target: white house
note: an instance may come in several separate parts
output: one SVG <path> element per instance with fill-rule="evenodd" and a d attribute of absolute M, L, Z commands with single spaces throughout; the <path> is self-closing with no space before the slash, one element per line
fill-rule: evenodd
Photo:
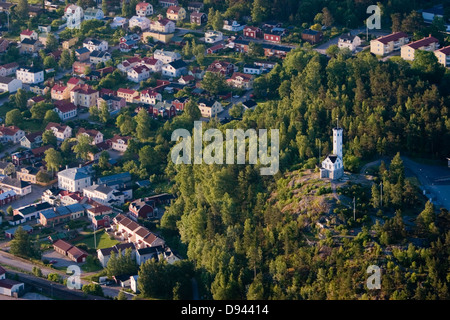
<path fill-rule="evenodd" d="M 141 62 L 142 65 L 144 65 L 149 68 L 151 72 L 161 72 L 162 68 L 162 67 L 164 64 L 162 61 L 157 59 L 148 57 L 144 57 Z"/>
<path fill-rule="evenodd" d="M 72 103 L 71 103 L 63 101 L 61 103 L 55 104 L 55 108 L 53 110 L 57 113 L 61 120 L 61 121 L 65 121 L 73 118 L 77 116 L 77 107 Z"/>
<path fill-rule="evenodd" d="M 329 154 L 326 159 L 322 163 L 320 170 L 320 178 L 329 178 L 333 180 L 339 179 L 343 176 L 344 172 L 343 155 L 342 147 L 343 135 L 343 129 L 337 126 L 336 128 L 333 128 L 333 150 L 332 154 Z"/>
<path fill-rule="evenodd" d="M 127 79 L 134 82 L 138 83 L 147 79 L 150 77 L 150 69 L 144 65 L 140 65 L 133 68 L 127 72 Z"/>
<path fill-rule="evenodd" d="M 114 29 L 119 28 L 124 28 L 125 26 L 128 21 L 129 20 L 123 17 L 117 16 L 115 17 L 114 17 L 113 21 L 110 25 L 110 27 Z"/>
<path fill-rule="evenodd" d="M 124 197 L 123 193 L 116 190 L 108 186 L 104 185 L 98 185 L 94 184 L 94 185 L 83 188 L 83 195 L 86 197 L 104 205 L 111 205 L 115 204 L 120 205 L 124 203 Z"/>
<path fill-rule="evenodd" d="M 223 33 L 219 31 L 212 30 L 210 31 L 205 32 L 205 42 L 211 44 L 213 44 L 219 42 L 223 40 Z"/>
<path fill-rule="evenodd" d="M 65 167 L 67 168 L 57 173 L 58 179 L 58 188 L 72 192 L 81 192 L 92 184 L 91 180 L 91 176 L 84 167 L 79 167 L 69 168 Z"/>
<path fill-rule="evenodd" d="M 141 2 L 136 5 L 136 15 L 140 17 L 144 17 L 149 16 L 153 14 L 153 8 L 152 4 L 144 2 Z"/>
<path fill-rule="evenodd" d="M 153 31 L 164 33 L 174 33 L 176 27 L 175 22 L 166 18 L 162 18 L 160 19 L 151 21 L 150 24 L 150 30 Z"/>
<path fill-rule="evenodd" d="M 0 76 L 0 92 L 4 92 L 15 93 L 18 89 L 22 89 L 22 81 L 14 78 Z"/>
<path fill-rule="evenodd" d="M 71 29 L 75 28 L 79 29 L 84 17 L 84 12 L 82 8 L 76 5 L 72 4 L 66 7 L 64 12 L 64 19 L 66 20 L 67 24 L 67 28 Z"/>
<path fill-rule="evenodd" d="M 101 20 L 105 17 L 104 16 L 103 10 L 93 7 L 91 8 L 87 8 L 84 12 L 84 20 Z"/>
<path fill-rule="evenodd" d="M 62 125 L 57 123 L 51 122 L 49 122 L 46 127 L 46 130 L 52 130 L 57 139 L 57 140 L 62 141 L 72 136 L 72 128 L 66 125 Z"/>
<path fill-rule="evenodd" d="M 162 73 L 164 76 L 171 77 L 179 77 L 182 75 L 187 73 L 187 64 L 182 60 L 180 59 L 163 65 L 162 69 Z"/>
<path fill-rule="evenodd" d="M 222 104 L 218 101 L 214 100 L 210 100 L 202 98 L 198 101 L 198 107 L 200 110 L 202 117 L 211 118 L 212 118 L 217 114 L 223 111 L 223 109 Z"/>
<path fill-rule="evenodd" d="M 35 84 L 40 83 L 44 81 L 44 71 L 39 69 L 35 67 L 20 67 L 20 68 L 16 70 L 16 78 L 24 83 L 31 84 Z"/>
<path fill-rule="evenodd" d="M 349 33 L 341 36 L 338 41 L 338 47 L 341 49 L 347 48 L 352 52 L 354 52 L 358 46 L 359 47 L 361 44 L 361 38 L 358 36 L 354 36 Z"/>
<path fill-rule="evenodd" d="M 5 126 L 3 123 L 0 127 L 0 141 L 3 143 L 7 142 L 11 142 L 14 144 L 19 143 L 21 139 L 25 136 L 25 132 L 16 126 Z"/>
<path fill-rule="evenodd" d="M 140 96 L 140 101 L 143 103 L 147 104 L 156 105 L 157 101 L 162 101 L 162 97 L 160 93 L 154 91 L 149 89 L 141 91 Z"/>
<path fill-rule="evenodd" d="M 101 62 L 105 62 L 109 60 L 111 60 L 111 54 L 108 52 L 95 50 L 91 52 L 89 58 L 90 63 L 97 64 Z"/>
<path fill-rule="evenodd" d="M 124 152 L 127 150 L 128 144 L 131 139 L 131 137 L 125 136 L 125 137 L 117 135 L 115 135 L 111 140 L 111 147 L 112 149 L 120 152 Z"/>
<path fill-rule="evenodd" d="M 105 40 L 101 40 L 89 38 L 90 39 L 85 39 L 83 42 L 83 47 L 87 48 L 90 52 L 97 51 L 107 51 L 108 49 L 108 42 Z"/>
<path fill-rule="evenodd" d="M 236 21 L 235 20 L 230 22 L 229 20 L 224 20 L 224 24 L 223 29 L 229 31 L 236 32 L 243 31 L 243 30 L 245 27 L 245 25 L 242 25 L 240 24 Z"/>
<path fill-rule="evenodd" d="M 246 74 L 259 75 L 262 73 L 262 69 L 264 69 L 260 66 L 254 65 L 244 65 L 244 70 L 242 71 Z"/>
<path fill-rule="evenodd" d="M 9 279 L 6 279 L 6 270 L 2 267 L 0 266 L 0 295 L 19 297 L 24 290 L 24 283 Z"/>
<path fill-rule="evenodd" d="M 132 29 L 137 26 L 138 28 L 139 26 L 142 31 L 149 29 L 150 27 L 150 21 L 149 19 L 145 17 L 133 16 L 129 21 L 129 29 Z"/>
<path fill-rule="evenodd" d="M 164 63 L 162 64 L 167 64 L 176 60 L 181 59 L 181 55 L 180 54 L 176 52 L 168 51 L 158 49 L 156 50 L 155 50 L 153 54 L 153 58 L 156 59 L 160 60 Z"/>

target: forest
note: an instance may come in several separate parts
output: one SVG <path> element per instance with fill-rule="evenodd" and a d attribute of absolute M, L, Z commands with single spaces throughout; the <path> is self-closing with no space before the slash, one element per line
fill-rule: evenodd
<path fill-rule="evenodd" d="M 167 176 L 174 181 L 173 191 L 178 197 L 162 218 L 161 226 L 167 234 L 179 235 L 188 257 L 200 275 L 205 296 L 215 299 L 448 299 L 448 256 L 450 245 L 450 234 L 445 210 L 438 214 L 432 204 L 414 200 L 417 194 L 405 179 L 398 151 L 405 155 L 441 159 L 450 148 L 450 135 L 448 75 L 432 55 L 421 53 L 412 64 L 396 59 L 383 62 L 365 52 L 354 57 L 343 51 L 329 59 L 308 48 L 297 48 L 269 73 L 257 79 L 254 84 L 256 99 L 263 100 L 254 111 L 245 111 L 243 118 L 223 125 L 213 120 L 203 128 L 218 127 L 221 131 L 231 128 L 280 129 L 280 172 L 274 176 L 266 177 L 259 175 L 258 165 L 174 165 L 169 161 L 166 170 Z M 367 217 L 359 221 L 360 231 L 355 236 L 338 241 L 326 238 L 309 245 L 305 233 L 315 235 L 315 229 L 305 222 L 305 215 L 282 210 L 279 199 L 285 194 L 288 200 L 293 191 L 286 190 L 285 176 L 295 170 L 314 169 L 321 158 L 331 151 L 331 130 L 337 119 L 344 130 L 344 164 L 347 170 L 356 172 L 362 163 L 380 156 L 394 157 L 390 171 L 380 167 L 379 176 L 388 187 L 387 202 L 379 209 L 376 190 L 366 190 L 367 203 L 374 203 L 367 211 Z M 383 271 L 382 290 L 367 290 L 365 283 L 367 266 L 379 264 Z M 406 231 L 401 215 L 412 210 L 417 217 L 416 228 Z M 383 225 L 373 223 L 369 217 L 380 211 L 387 216 Z M 419 246 L 412 244 L 410 238 L 425 237 L 425 242 Z M 336 228 L 345 234 L 352 227 L 345 223 Z"/>

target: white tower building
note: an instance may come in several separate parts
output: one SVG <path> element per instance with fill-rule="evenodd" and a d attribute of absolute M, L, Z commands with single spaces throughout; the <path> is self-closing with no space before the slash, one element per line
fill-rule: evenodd
<path fill-rule="evenodd" d="M 343 149 L 342 145 L 343 141 L 343 129 L 339 127 L 338 122 L 337 125 L 333 130 L 333 150 L 332 154 L 329 154 L 326 159 L 322 163 L 320 170 L 320 178 L 329 178 L 333 180 L 340 179 L 343 175 L 344 171 L 343 158 Z"/>

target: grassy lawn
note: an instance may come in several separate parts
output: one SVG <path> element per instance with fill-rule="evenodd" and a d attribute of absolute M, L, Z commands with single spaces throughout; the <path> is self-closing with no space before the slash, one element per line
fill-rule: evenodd
<path fill-rule="evenodd" d="M 111 240 L 108 234 L 103 230 L 101 231 L 96 232 L 96 237 L 97 249 L 101 249 L 111 247 L 120 242 L 116 240 Z M 95 248 L 94 234 L 93 233 L 86 236 L 81 240 L 74 244 L 76 245 L 82 243 L 86 244 L 89 248 Z"/>

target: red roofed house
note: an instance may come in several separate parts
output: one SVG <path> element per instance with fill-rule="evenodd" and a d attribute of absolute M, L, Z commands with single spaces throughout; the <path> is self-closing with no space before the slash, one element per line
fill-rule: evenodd
<path fill-rule="evenodd" d="M 132 138 L 128 136 L 124 136 L 124 137 L 117 135 L 115 135 L 111 140 L 110 138 L 111 144 L 111 148 L 114 150 L 121 152 L 125 152 L 127 149 L 129 142 Z"/>
<path fill-rule="evenodd" d="M 131 69 L 136 66 L 139 65 L 142 59 L 139 57 L 137 56 L 126 59 L 119 64 L 117 66 L 118 69 L 123 72 L 126 73 Z"/>
<path fill-rule="evenodd" d="M 438 62 L 442 64 L 445 67 L 450 67 L 450 46 L 448 46 L 435 51 L 434 52 L 435 54 L 438 59 Z"/>
<path fill-rule="evenodd" d="M 246 26 L 243 30 L 243 35 L 248 38 L 252 38 L 254 39 L 261 38 L 262 36 L 262 31 L 260 28 L 251 26 Z"/>
<path fill-rule="evenodd" d="M 55 105 L 54 111 L 57 112 L 59 117 L 60 117 L 61 121 L 65 121 L 73 118 L 77 116 L 77 105 L 76 107 L 73 103 L 66 101 L 63 100 L 59 101 L 55 101 L 54 105 Z"/>
<path fill-rule="evenodd" d="M 162 98 L 161 94 L 150 89 L 146 89 L 146 90 L 141 91 L 140 96 L 140 100 L 142 103 L 155 105 L 157 102 L 157 100 L 161 102 Z"/>
<path fill-rule="evenodd" d="M 211 54 L 219 52 L 219 51 L 224 49 L 224 44 L 222 43 L 215 45 L 207 49 L 207 54 Z"/>
<path fill-rule="evenodd" d="M 143 2 L 141 2 L 136 5 L 136 15 L 141 17 L 145 17 L 153 14 L 153 6 L 149 3 Z"/>
<path fill-rule="evenodd" d="M 208 66 L 207 71 L 212 72 L 219 72 L 224 75 L 229 75 L 233 73 L 234 71 L 234 64 L 224 61 L 215 61 L 210 65 Z"/>
<path fill-rule="evenodd" d="M 38 35 L 35 31 L 27 29 L 25 30 L 23 30 L 20 34 L 20 39 L 21 43 L 24 39 L 37 40 L 38 40 Z"/>
<path fill-rule="evenodd" d="M 88 108 L 97 104 L 97 100 L 99 96 L 99 92 L 88 85 L 86 84 L 81 84 L 83 85 L 78 85 L 76 86 L 71 90 L 70 95 L 71 102 L 77 106 L 80 106 Z"/>
<path fill-rule="evenodd" d="M 172 104 L 178 112 L 179 111 L 183 111 L 185 106 L 189 100 L 187 97 L 183 97 L 181 98 L 174 98 L 176 99 L 172 100 Z"/>
<path fill-rule="evenodd" d="M 137 219 L 138 217 L 146 219 L 149 218 L 155 218 L 157 215 L 157 211 L 158 211 L 155 207 L 154 201 L 148 201 L 147 199 L 143 198 L 134 201 L 130 203 L 129 208 L 130 213 L 133 217 Z"/>
<path fill-rule="evenodd" d="M 171 6 L 166 10 L 167 18 L 168 19 L 175 21 L 183 21 L 186 17 L 186 11 L 184 8 L 177 6 Z"/>
<path fill-rule="evenodd" d="M 46 127 L 46 130 L 52 130 L 57 139 L 57 140 L 62 141 L 72 136 L 72 131 L 71 127 L 52 122 L 49 122 Z"/>
<path fill-rule="evenodd" d="M 56 84 L 52 87 L 51 92 L 51 98 L 54 100 L 65 100 L 70 98 L 70 89 L 66 86 L 60 83 L 61 84 Z"/>
<path fill-rule="evenodd" d="M 80 128 L 77 134 L 77 136 L 82 135 L 80 134 L 85 135 L 91 138 L 92 138 L 92 145 L 95 145 L 100 143 L 103 142 L 103 135 L 101 132 L 94 129 L 91 129 L 87 130 L 83 128 Z"/>
<path fill-rule="evenodd" d="M 376 39 L 370 41 L 370 49 L 371 53 L 378 55 L 384 56 L 401 49 L 401 47 L 409 42 L 409 39 L 407 34 L 403 32 L 397 32 L 389 35 L 383 36 Z"/>
<path fill-rule="evenodd" d="M 78 263 L 85 262 L 86 258 L 88 254 L 84 251 L 78 248 L 63 240 L 59 239 L 53 243 L 53 246 L 54 250 L 62 255 L 69 257 L 73 261 Z"/>
<path fill-rule="evenodd" d="M 123 88 L 119 88 L 117 91 L 117 96 L 125 99 L 126 101 L 127 102 L 132 103 L 136 100 L 140 101 L 140 95 L 138 91 L 130 89 Z"/>
<path fill-rule="evenodd" d="M 81 79 L 74 77 L 73 77 L 69 79 L 67 83 L 67 86 L 70 92 L 75 86 L 79 85 L 84 84 L 84 81 Z M 69 96 L 70 98 L 70 95 Z"/>
<path fill-rule="evenodd" d="M 138 83 L 147 79 L 150 77 L 150 70 L 147 66 L 143 65 L 138 65 L 140 66 L 136 66 L 127 72 L 127 79 L 134 82 Z"/>
<path fill-rule="evenodd" d="M 230 79 L 227 79 L 227 81 L 232 87 L 246 89 L 248 90 L 252 88 L 253 82 L 253 75 L 241 73 L 239 72 L 235 72 Z"/>
<path fill-rule="evenodd" d="M 414 42 L 412 42 L 401 47 L 401 57 L 405 60 L 413 61 L 415 57 L 415 53 L 417 49 L 418 50 L 433 51 L 433 52 L 439 48 L 439 43 L 438 39 L 435 38 L 430 35 L 430 36 Z"/>
<path fill-rule="evenodd" d="M 142 60 L 141 64 L 144 65 L 152 71 L 150 72 L 160 72 L 162 71 L 162 67 L 164 64 L 161 60 L 152 58 L 150 57 L 144 57 Z"/>
<path fill-rule="evenodd" d="M 11 142 L 14 144 L 19 143 L 20 139 L 21 139 L 25 136 L 25 132 L 19 128 L 15 126 L 10 126 L 6 127 L 3 123 L 1 127 L 0 125 L 0 142 L 4 143 Z"/>

